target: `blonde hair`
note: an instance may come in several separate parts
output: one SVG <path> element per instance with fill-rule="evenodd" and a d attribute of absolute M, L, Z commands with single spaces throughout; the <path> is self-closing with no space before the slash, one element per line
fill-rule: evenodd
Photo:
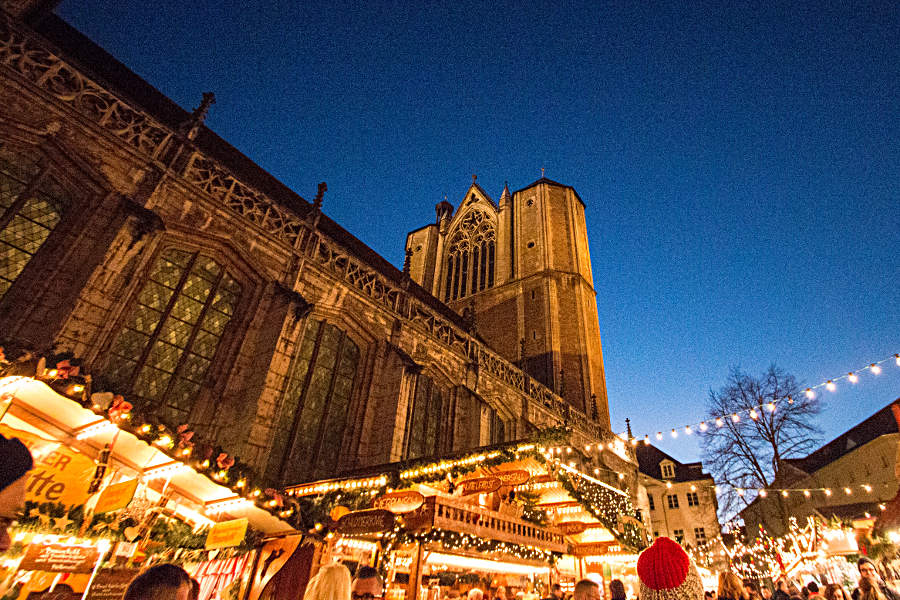
<path fill-rule="evenodd" d="M 717 595 L 721 598 L 726 598 L 732 600 L 748 600 L 749 596 L 740 579 L 733 573 L 729 571 L 724 571 L 719 574 Z"/>
<path fill-rule="evenodd" d="M 351 594 L 351 578 L 349 570 L 343 565 L 339 563 L 322 566 L 308 584 L 303 596 L 303 600 L 350 600 Z"/>

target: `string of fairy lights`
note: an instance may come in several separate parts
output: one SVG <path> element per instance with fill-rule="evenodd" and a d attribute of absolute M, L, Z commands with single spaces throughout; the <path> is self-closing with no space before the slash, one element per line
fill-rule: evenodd
<path fill-rule="evenodd" d="M 713 428 L 720 428 L 726 425 L 729 420 L 734 423 L 738 423 L 744 418 L 758 420 L 762 414 L 775 412 L 782 403 L 793 404 L 794 399 L 791 395 L 771 401 L 765 402 L 730 413 L 713 416 L 702 419 L 683 425 L 672 427 L 668 434 L 664 434 L 662 429 L 654 434 L 646 433 L 641 436 L 631 436 L 625 433 L 619 435 L 630 441 L 631 445 L 636 446 L 641 440 L 646 444 L 651 444 L 651 437 L 661 442 L 667 435 L 673 439 L 682 434 L 687 435 L 702 434 Z M 884 365 L 891 362 L 900 367 L 900 353 L 896 353 L 881 360 L 869 363 L 862 367 L 842 375 L 825 380 L 815 385 L 808 387 L 802 392 L 806 398 L 815 399 L 822 390 L 832 393 L 838 392 L 839 384 L 845 381 L 853 385 L 857 384 L 862 376 L 870 375 L 877 376 L 883 372 Z"/>

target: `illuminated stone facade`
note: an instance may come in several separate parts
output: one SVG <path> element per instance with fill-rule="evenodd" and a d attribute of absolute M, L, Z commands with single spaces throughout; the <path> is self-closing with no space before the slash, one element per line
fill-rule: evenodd
<path fill-rule="evenodd" d="M 351 469 L 426 455 L 448 453 L 524 436 L 536 429 L 566 423 L 580 444 L 611 440 L 601 362 L 566 371 L 566 399 L 522 371 L 509 354 L 519 341 L 498 338 L 510 313 L 479 308 L 477 326 L 459 314 L 467 298 L 448 303 L 390 264 L 323 213 L 324 185 L 310 203 L 280 183 L 202 124 L 213 98 L 208 95 L 193 113 L 186 112 L 52 14 L 41 14 L 39 2 L 0 0 L 0 253 L 0 326 L 7 340 L 74 352 L 99 379 L 94 387 L 119 391 L 173 425 L 184 423 L 223 444 L 278 484 L 332 476 Z M 538 294 L 557 287 L 575 290 L 569 302 L 580 302 L 590 333 L 583 342 L 600 356 L 582 216 L 577 264 L 565 278 L 556 272 L 536 276 Z M 496 275 L 489 300 L 499 305 L 535 291 Z M 533 189 L 568 210 L 582 210 L 571 188 L 542 184 Z M 635 470 L 610 451 L 592 460 L 616 471 Z M 565 336 L 567 329 L 550 318 L 537 335 Z M 597 415 L 584 402 L 588 390 L 597 394 Z M 506 253 L 495 250 L 497 265 L 506 264 Z M 499 228 L 492 243 L 509 243 Z M 531 196 L 518 195 L 509 201 L 526 203 Z"/>

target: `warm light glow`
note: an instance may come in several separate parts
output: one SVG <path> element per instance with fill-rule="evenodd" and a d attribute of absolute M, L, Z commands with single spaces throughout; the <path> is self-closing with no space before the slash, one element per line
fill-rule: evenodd
<path fill-rule="evenodd" d="M 717 427 L 721 427 L 723 426 L 723 422 L 722 418 L 718 417 L 715 419 L 715 423 Z"/>
<path fill-rule="evenodd" d="M 767 491 L 764 489 L 760 489 L 758 492 L 760 497 L 764 497 L 763 498 L 767 497 Z"/>
<path fill-rule="evenodd" d="M 758 418 L 758 414 L 756 410 L 752 408 L 751 408 L 749 412 L 749 417 L 750 415 L 751 419 L 755 420 Z"/>
<path fill-rule="evenodd" d="M 781 494 L 782 494 L 783 497 L 788 497 L 789 493 L 788 490 L 782 490 Z"/>
<path fill-rule="evenodd" d="M 873 374 L 877 375 L 881 373 L 881 367 L 877 364 L 874 363 L 870 365 L 870 370 Z"/>
<path fill-rule="evenodd" d="M 650 443 L 649 435 L 645 435 L 644 439 L 644 443 L 645 445 L 649 445 Z"/>
<path fill-rule="evenodd" d="M 776 406 L 774 402 L 770 402 L 766 405 L 767 408 L 770 412 L 774 412 L 776 410 Z"/>
<path fill-rule="evenodd" d="M 676 438 L 678 437 L 678 433 L 677 432 L 674 428 L 671 430 L 671 434 L 672 438 Z"/>
<path fill-rule="evenodd" d="M 851 495 L 852 493 L 852 489 L 848 487 L 846 487 L 845 486 L 844 491 L 846 495 Z"/>
<path fill-rule="evenodd" d="M 144 470 L 144 477 L 148 479 L 152 479 L 164 477 L 170 477 L 176 474 L 190 470 L 191 468 L 183 463 L 175 461 L 172 462 L 148 468 Z"/>
<path fill-rule="evenodd" d="M 672 483 L 669 481 L 666 482 L 666 487 L 670 489 L 672 488 Z"/>
<path fill-rule="evenodd" d="M 687 435 L 691 435 L 692 433 L 692 429 L 689 424 L 688 426 L 685 426 L 685 434 Z"/>
<path fill-rule="evenodd" d="M 740 488 L 736 488 L 736 492 L 739 496 L 743 496 L 745 492 L 744 489 Z"/>
<path fill-rule="evenodd" d="M 848 380 L 852 383 L 854 384 L 858 382 L 858 377 L 855 373 L 851 372 L 849 373 L 848 374 Z"/>
<path fill-rule="evenodd" d="M 835 383 L 831 380 L 828 380 L 826 384 L 826 388 L 827 390 L 832 392 L 836 391 L 836 387 Z"/>
<path fill-rule="evenodd" d="M 106 433 L 111 433 L 117 430 L 117 426 L 105 419 L 99 421 L 86 426 L 79 430 L 76 434 L 76 440 L 84 440 L 94 436 Z"/>
<path fill-rule="evenodd" d="M 696 491 L 696 485 L 692 484 L 690 487 L 691 492 L 692 491 Z"/>
<path fill-rule="evenodd" d="M 657 432 L 656 437 L 657 440 L 662 440 L 663 438 L 663 436 L 661 432 Z"/>
<path fill-rule="evenodd" d="M 427 555 L 426 564 L 437 566 L 459 567 L 465 569 L 498 573 L 508 573 L 520 575 L 526 575 L 537 574 L 546 575 L 550 572 L 548 567 L 539 567 L 517 563 L 506 562 L 432 552 Z"/>
<path fill-rule="evenodd" d="M 811 494 L 809 490 L 804 490 L 803 493 L 804 496 L 808 498 L 809 498 Z"/>
<path fill-rule="evenodd" d="M 705 422 L 701 422 L 699 426 L 700 430 L 700 431 L 704 432 L 707 431 L 708 427 L 707 423 L 704 421 Z"/>
<path fill-rule="evenodd" d="M 209 513 L 217 513 L 242 508 L 248 508 L 254 505 L 252 502 L 246 499 L 236 496 L 233 497 L 210 502 L 205 504 L 205 510 Z"/>
<path fill-rule="evenodd" d="M 740 421 L 740 416 L 736 413 L 734 413 L 731 417 L 732 421 L 735 422 L 735 423 Z"/>
<path fill-rule="evenodd" d="M 898 353 L 894 355 L 895 359 L 895 363 L 899 366 L 900 366 L 900 353 Z"/>
<path fill-rule="evenodd" d="M 830 489 L 826 488 L 824 491 L 824 492 L 826 496 L 830 496 L 832 495 L 832 491 Z"/>
<path fill-rule="evenodd" d="M 863 487 L 867 493 L 871 493 L 872 492 L 872 488 L 871 485 L 867 484 L 864 484 Z"/>
<path fill-rule="evenodd" d="M 815 398 L 815 392 L 810 388 L 805 389 L 805 394 L 807 398 L 811 399 Z"/>

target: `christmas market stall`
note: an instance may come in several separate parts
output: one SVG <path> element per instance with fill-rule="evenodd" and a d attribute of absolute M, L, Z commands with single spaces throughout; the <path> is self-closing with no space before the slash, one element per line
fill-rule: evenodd
<path fill-rule="evenodd" d="M 143 414 L 123 397 L 110 392 L 91 390 L 92 379 L 68 358 L 23 354 L 14 362 L 2 357 L 0 380 L 0 434 L 20 439 L 30 449 L 35 463 L 26 483 L 26 502 L 22 516 L 11 532 L 13 546 L 0 559 L 0 598 L 36 600 L 52 592 L 54 598 L 120 598 L 125 586 L 141 567 L 161 561 L 181 563 L 201 584 L 200 600 L 219 598 L 245 598 L 252 584 L 251 575 L 262 538 L 294 533 L 295 508 L 278 492 L 258 486 L 250 473 L 223 449 L 202 444 L 187 426 L 171 428 Z"/>
<path fill-rule="evenodd" d="M 542 440 L 502 444 L 442 458 L 392 464 L 366 470 L 357 477 L 311 482 L 286 488 L 286 494 L 297 501 L 306 526 L 323 541 L 319 564 L 338 559 L 352 566 L 363 564 L 378 567 L 385 576 L 388 597 L 397 600 L 444 597 L 454 591 L 464 595 L 472 586 L 495 592 L 502 587 L 510 599 L 518 592 L 545 598 L 554 581 L 570 589 L 578 578 L 593 576 L 599 581 L 633 573 L 636 554 L 648 540 L 631 502 L 631 495 L 622 483 L 624 477 L 601 465 L 595 453 L 621 451 L 627 459 L 625 443 L 617 436 L 602 445 L 583 445 L 576 451 L 568 444 L 565 431 L 545 432 Z M 601 478 L 620 483 L 621 488 Z"/>

